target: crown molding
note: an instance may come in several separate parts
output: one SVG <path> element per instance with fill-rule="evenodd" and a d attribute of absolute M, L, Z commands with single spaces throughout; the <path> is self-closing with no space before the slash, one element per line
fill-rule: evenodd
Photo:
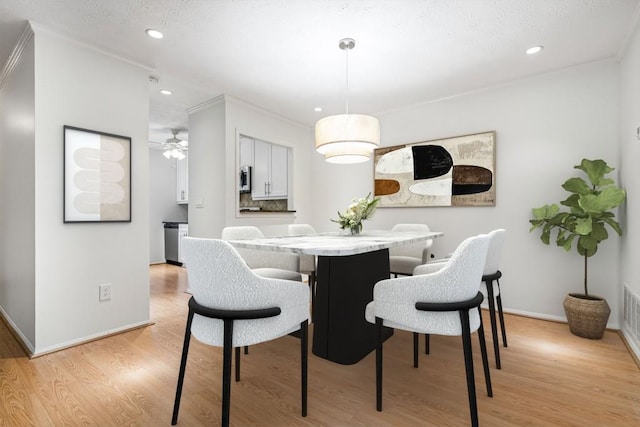
<path fill-rule="evenodd" d="M 273 118 L 287 123 L 291 125 L 305 129 L 313 128 L 308 125 L 300 122 L 299 122 L 287 117 L 252 103 L 230 95 L 226 95 L 227 101 L 237 104 L 265 115 L 269 116 Z"/>
<path fill-rule="evenodd" d="M 0 88 L 2 88 L 17 66 L 22 56 L 24 49 L 33 37 L 34 33 L 31 23 L 27 21 L 16 43 L 12 52 L 4 66 L 0 74 Z"/>
<path fill-rule="evenodd" d="M 134 66 L 142 69 L 150 73 L 154 71 L 153 67 L 144 64 L 119 55 L 105 49 L 96 46 L 56 32 L 47 27 L 34 22 L 29 22 L 35 34 L 44 34 L 76 45 L 97 53 Z"/>
<path fill-rule="evenodd" d="M 196 105 L 185 110 L 188 114 L 192 114 L 206 109 L 212 106 L 224 103 L 226 99 L 226 95 L 222 94 L 211 99 Z"/>

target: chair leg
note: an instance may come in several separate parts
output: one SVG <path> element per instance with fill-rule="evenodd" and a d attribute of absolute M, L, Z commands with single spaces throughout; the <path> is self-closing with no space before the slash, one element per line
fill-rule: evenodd
<path fill-rule="evenodd" d="M 382 348 L 382 333 L 383 319 L 376 317 L 375 320 L 375 324 L 376 332 L 375 330 L 376 350 L 376 407 L 377 411 L 382 411 L 382 377 L 383 373 L 382 368 L 383 359 Z"/>
<path fill-rule="evenodd" d="M 419 335 L 416 331 L 413 334 L 413 364 L 414 368 L 418 368 L 418 355 L 419 339 Z"/>
<path fill-rule="evenodd" d="M 308 379 L 307 375 L 308 369 L 308 320 L 301 323 L 301 335 L 300 339 L 301 343 L 301 398 L 302 416 L 305 417 L 307 416 L 307 399 Z"/>
<path fill-rule="evenodd" d="M 222 390 L 222 421 L 221 425 L 224 427 L 229 427 L 230 409 L 231 376 L 232 349 L 233 349 L 232 339 L 233 333 L 233 320 L 228 319 L 224 319 L 224 330 L 223 353 L 223 367 Z"/>
<path fill-rule="evenodd" d="M 469 313 L 468 309 L 459 311 L 462 328 L 462 337 L 467 381 L 468 395 L 470 409 L 471 423 L 473 427 L 477 427 L 478 425 L 477 405 L 475 388 L 475 384 L 473 362 L 472 349 L 470 333 Z"/>
<path fill-rule="evenodd" d="M 485 282 L 488 294 L 487 297 L 489 308 L 489 312 L 491 324 L 493 342 L 496 368 L 501 370 L 501 367 L 497 329 L 495 309 L 495 304 L 493 288 L 493 280 L 486 280 Z"/>
<path fill-rule="evenodd" d="M 235 347 L 235 381 L 238 382 L 240 381 L 240 347 Z"/>
<path fill-rule="evenodd" d="M 496 298 L 497 302 L 499 317 L 501 328 L 502 338 L 504 347 L 507 347 L 507 340 L 505 327 L 504 316 L 503 312 L 501 295 L 501 291 Z M 499 280 L 497 280 L 498 288 L 500 291 L 500 287 Z"/>
<path fill-rule="evenodd" d="M 486 342 L 484 332 L 483 321 L 480 307 L 478 305 L 478 309 L 480 321 L 480 325 L 478 330 L 478 334 L 481 352 L 482 357 L 485 380 L 487 391 L 488 397 L 493 397 L 490 375 L 488 359 L 486 346 Z"/>
<path fill-rule="evenodd" d="M 424 334 L 425 340 L 425 354 L 430 354 L 430 335 L 428 334 Z"/>
<path fill-rule="evenodd" d="M 191 334 L 191 327 L 194 315 L 193 310 L 189 310 L 184 340 L 181 360 L 174 404 L 172 419 L 172 425 L 176 425 L 177 421 L 181 397 L 186 366 Z"/>

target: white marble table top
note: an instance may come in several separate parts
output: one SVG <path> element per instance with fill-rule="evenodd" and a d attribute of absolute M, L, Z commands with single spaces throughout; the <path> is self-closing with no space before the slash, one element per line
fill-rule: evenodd
<path fill-rule="evenodd" d="M 387 248 L 424 241 L 443 236 L 442 232 L 419 233 L 411 232 L 373 231 L 364 231 L 358 235 L 352 235 L 347 232 L 325 233 L 313 235 L 273 237 L 241 240 L 230 240 L 229 243 L 236 247 L 242 248 L 282 252 L 289 252 L 320 256 L 345 256 L 375 251 Z"/>

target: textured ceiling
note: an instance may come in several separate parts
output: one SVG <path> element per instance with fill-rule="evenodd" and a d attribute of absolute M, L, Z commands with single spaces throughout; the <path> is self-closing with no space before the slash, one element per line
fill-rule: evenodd
<path fill-rule="evenodd" d="M 186 109 L 224 93 L 262 107 L 309 126 L 324 115 L 344 113 L 345 108 L 345 53 L 338 48 L 340 38 L 353 37 L 357 45 L 349 55 L 349 106 L 351 112 L 375 114 L 409 105 L 450 96 L 573 65 L 618 56 L 640 18 L 639 0 L 244 0 L 0 0 L 0 65 L 5 63 L 27 20 L 67 37 L 85 42 L 149 67 L 160 82 L 150 85 L 150 140 L 160 142 L 170 137 L 172 128 L 187 129 Z M 155 41 L 144 34 L 145 28 L 156 28 L 165 33 L 164 39 Z M 542 43 L 545 51 L 535 56 L 524 55 L 524 49 Z M 173 96 L 158 95 L 161 87 L 173 90 Z M 324 108 L 320 114 L 312 110 L 317 106 Z"/>

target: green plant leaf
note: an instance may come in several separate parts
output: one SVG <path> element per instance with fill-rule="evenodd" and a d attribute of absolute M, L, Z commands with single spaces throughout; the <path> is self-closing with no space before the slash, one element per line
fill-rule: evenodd
<path fill-rule="evenodd" d="M 603 221 L 610 225 L 612 229 L 614 229 L 619 236 L 622 236 L 622 229 L 620 225 L 615 219 L 611 218 L 603 218 Z"/>
<path fill-rule="evenodd" d="M 620 188 L 616 186 L 609 186 L 603 190 L 598 196 L 598 201 L 601 206 L 605 206 L 603 210 L 609 210 L 614 208 L 622 204 L 626 197 L 625 191 Z"/>
<path fill-rule="evenodd" d="M 540 237 L 541 240 L 544 244 L 549 245 L 550 241 L 550 229 L 549 231 L 548 229 L 543 231 Z"/>
<path fill-rule="evenodd" d="M 580 164 L 573 167 L 579 169 L 585 172 L 589 178 L 592 185 L 596 186 L 601 185 L 600 182 L 603 177 L 614 170 L 614 168 L 609 167 L 605 161 L 600 159 L 593 160 L 583 159 Z"/>
<path fill-rule="evenodd" d="M 561 202 L 560 203 L 565 206 L 573 208 L 581 209 L 578 203 L 580 196 L 579 194 L 573 194 L 568 197 L 568 198 Z"/>
<path fill-rule="evenodd" d="M 597 251 L 598 241 L 589 236 L 581 236 L 578 240 L 577 248 L 580 255 L 590 257 L 594 255 Z"/>
<path fill-rule="evenodd" d="M 576 221 L 575 226 L 575 233 L 580 235 L 583 236 L 588 235 L 592 230 L 592 221 L 591 217 L 587 217 L 585 218 L 581 218 Z"/>
<path fill-rule="evenodd" d="M 575 177 L 567 180 L 562 186 L 566 191 L 583 195 L 591 193 L 591 187 L 581 178 Z"/>
<path fill-rule="evenodd" d="M 535 219 L 548 219 L 558 214 L 559 210 L 559 206 L 555 204 L 550 205 L 545 205 L 539 208 L 532 208 L 532 212 Z"/>
<path fill-rule="evenodd" d="M 567 237 L 564 241 L 562 246 L 567 252 L 570 251 L 571 248 L 575 237 L 575 234 L 571 234 L 571 235 Z"/>
<path fill-rule="evenodd" d="M 587 195 L 581 196 L 578 202 L 579 204 L 585 212 L 600 213 L 610 210 L 620 205 L 625 200 L 625 192 L 619 188 L 614 186 L 612 186 L 604 189 L 603 191 L 596 195 Z"/>

